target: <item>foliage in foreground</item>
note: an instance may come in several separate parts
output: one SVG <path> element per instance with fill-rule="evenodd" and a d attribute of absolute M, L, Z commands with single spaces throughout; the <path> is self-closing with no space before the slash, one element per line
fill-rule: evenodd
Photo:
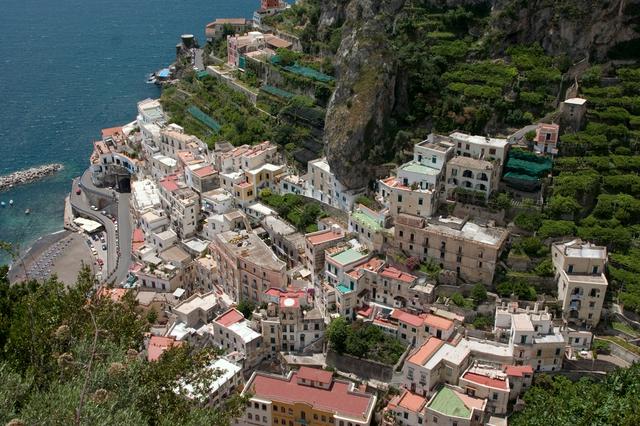
<path fill-rule="evenodd" d="M 16 418 L 27 424 L 70 425 L 125 425 L 202 424 L 227 425 L 243 404 L 239 398 L 233 398 L 223 412 L 208 408 L 176 393 L 178 380 L 187 379 L 197 390 L 204 391 L 216 373 L 204 368 L 218 355 L 207 351 L 194 351 L 185 346 L 166 352 L 158 362 L 149 363 L 141 354 L 143 334 L 149 325 L 137 314 L 134 295 L 128 294 L 120 304 L 108 298 L 86 297 L 92 293 L 93 281 L 89 269 L 82 270 L 74 287 L 67 288 L 55 278 L 39 283 L 35 281 L 9 286 L 6 265 L 0 268 L 0 382 L 0 425 Z"/>
<path fill-rule="evenodd" d="M 537 376 L 535 385 L 523 396 L 526 403 L 524 411 L 516 414 L 509 419 L 510 424 L 516 426 L 556 426 L 572 424 L 579 425 L 640 425 L 640 406 L 638 402 L 640 398 L 640 364 L 635 364 L 627 369 L 620 369 L 609 375 L 600 382 L 595 382 L 587 378 L 583 378 L 577 382 L 573 382 L 562 376 L 549 377 L 543 374 Z"/>

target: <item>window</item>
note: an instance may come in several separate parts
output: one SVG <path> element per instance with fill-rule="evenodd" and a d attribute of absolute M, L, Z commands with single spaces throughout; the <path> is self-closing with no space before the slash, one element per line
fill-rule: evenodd
<path fill-rule="evenodd" d="M 562 349 L 558 348 L 557 348 L 555 352 L 555 355 L 559 355 L 560 354 L 560 350 Z"/>
<path fill-rule="evenodd" d="M 403 416 L 405 419 L 408 419 L 408 414 L 409 413 L 405 412 L 404 411 Z"/>
<path fill-rule="evenodd" d="M 521 342 L 521 344 L 525 344 L 527 340 L 527 336 L 526 335 L 522 335 L 524 336 L 521 336 L 520 344 Z"/>
<path fill-rule="evenodd" d="M 438 418 L 434 416 L 433 419 L 433 423 L 437 423 L 438 422 Z"/>
<path fill-rule="evenodd" d="M 398 195 L 397 197 L 397 201 L 400 202 L 402 202 L 402 195 Z"/>
<path fill-rule="evenodd" d="M 432 162 L 434 165 L 437 161 L 437 157 L 434 155 L 432 155 L 431 163 Z"/>
<path fill-rule="evenodd" d="M 593 266 L 592 273 L 594 274 L 598 274 L 598 266 Z"/>
<path fill-rule="evenodd" d="M 418 204 L 421 205 L 423 205 L 423 199 L 421 198 L 418 199 Z"/>
<path fill-rule="evenodd" d="M 538 349 L 536 355 L 536 356 L 540 357 L 538 356 L 541 356 L 541 351 L 542 350 Z"/>
<path fill-rule="evenodd" d="M 568 265 L 568 271 L 566 272 L 570 273 L 573 273 L 574 265 Z"/>

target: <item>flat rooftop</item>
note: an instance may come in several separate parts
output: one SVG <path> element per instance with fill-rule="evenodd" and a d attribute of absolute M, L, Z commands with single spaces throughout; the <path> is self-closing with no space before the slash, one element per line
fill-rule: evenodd
<path fill-rule="evenodd" d="M 330 259 L 335 262 L 343 266 L 347 265 L 363 260 L 367 257 L 367 254 L 361 252 L 353 248 L 349 248 L 340 252 L 336 254 L 330 255 Z"/>
<path fill-rule="evenodd" d="M 498 138 L 492 138 L 483 136 L 475 135 L 471 135 L 460 132 L 452 132 L 449 136 L 457 142 L 457 141 L 479 145 L 487 146 L 495 148 L 504 148 L 508 143 L 506 139 Z"/>
<path fill-rule="evenodd" d="M 305 235 L 306 240 L 312 245 L 318 245 L 320 244 L 343 239 L 345 236 L 341 229 L 339 232 L 329 229 L 325 230 L 316 232 Z"/>
<path fill-rule="evenodd" d="M 226 231 L 216 235 L 215 237 L 226 246 L 227 249 L 232 252 L 238 257 L 244 258 L 255 264 L 274 270 L 284 270 L 286 264 L 278 259 L 274 252 L 253 232 L 241 231 Z"/>
<path fill-rule="evenodd" d="M 354 220 L 375 232 L 381 230 L 382 226 L 378 222 L 376 218 L 367 213 L 367 210 L 362 209 L 351 212 L 351 216 Z"/>
<path fill-rule="evenodd" d="M 494 167 L 492 163 L 488 161 L 476 159 L 469 157 L 460 156 L 456 156 L 449 161 L 448 165 L 455 166 L 464 167 L 477 170 L 493 170 Z"/>
<path fill-rule="evenodd" d="M 429 221 L 426 227 L 450 236 L 461 239 L 474 241 L 480 243 L 494 246 L 499 245 L 507 238 L 508 232 L 505 228 L 493 227 L 488 227 L 482 226 L 470 221 L 465 222 L 457 218 L 452 218 Z"/>
<path fill-rule="evenodd" d="M 175 306 L 173 309 L 176 312 L 182 313 L 187 315 L 195 310 L 199 309 L 205 311 L 212 309 L 217 305 L 218 299 L 217 295 L 213 292 L 210 292 L 205 294 L 196 294 L 192 296 L 183 302 Z"/>
<path fill-rule="evenodd" d="M 411 161 L 406 163 L 405 163 L 399 167 L 399 171 L 405 171 L 413 173 L 417 173 L 422 175 L 426 175 L 433 176 L 440 174 L 440 169 L 433 168 L 425 165 L 416 161 Z"/>

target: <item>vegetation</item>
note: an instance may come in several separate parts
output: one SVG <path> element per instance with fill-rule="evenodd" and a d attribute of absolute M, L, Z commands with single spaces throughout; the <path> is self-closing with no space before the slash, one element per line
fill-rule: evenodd
<path fill-rule="evenodd" d="M 202 391 L 214 378 L 215 372 L 204 369 L 218 355 L 208 350 L 195 350 L 185 346 L 167 351 L 157 362 L 148 362 L 141 354 L 143 334 L 150 326 L 136 311 L 136 301 L 131 293 L 118 302 L 92 295 L 94 283 L 89 268 L 83 268 L 74 287 L 66 287 L 55 278 L 40 282 L 32 281 L 10 286 L 7 279 L 7 266 L 0 269 L 0 378 L 3 384 L 0 394 L 0 422 L 4 424 L 16 419 L 26 424 L 77 425 L 148 424 L 203 424 L 226 425 L 245 405 L 239 398 L 231 398 L 223 411 L 207 408 L 204 401 L 194 401 L 175 391 L 179 378 L 183 378 Z"/>
<path fill-rule="evenodd" d="M 256 305 L 252 302 L 247 299 L 244 299 L 239 302 L 236 308 L 239 312 L 241 312 L 246 319 L 251 319 L 253 313 L 256 307 Z"/>
<path fill-rule="evenodd" d="M 640 398 L 640 364 L 635 364 L 627 369 L 620 369 L 608 375 L 601 381 L 594 381 L 585 377 L 574 383 L 559 374 L 552 377 L 542 374 L 536 375 L 535 384 L 524 396 L 525 404 L 524 410 L 510 417 L 510 424 L 517 426 L 532 426 L 541 425 L 550 426 L 571 424 L 626 425 L 640 424 L 640 413 L 637 402 Z"/>
<path fill-rule="evenodd" d="M 269 189 L 263 189 L 260 194 L 260 199 L 268 205 L 277 211 L 279 215 L 295 225 L 298 230 L 304 232 L 312 232 L 317 231 L 317 220 L 326 216 L 318 202 L 311 201 L 297 194 L 289 194 L 281 195 L 272 193 Z"/>
<path fill-rule="evenodd" d="M 534 287 L 528 284 L 524 281 L 520 279 L 512 279 L 499 283 L 496 287 L 496 292 L 502 297 L 510 297 L 512 294 L 516 295 L 519 299 L 524 300 L 533 301 L 537 299 L 537 293 Z"/>
<path fill-rule="evenodd" d="M 346 354 L 379 362 L 391 365 L 395 365 L 407 347 L 396 339 L 386 334 L 378 327 L 374 325 L 365 323 L 359 321 L 349 324 L 342 316 L 332 320 L 327 329 L 327 336 L 332 348 L 341 354 Z"/>

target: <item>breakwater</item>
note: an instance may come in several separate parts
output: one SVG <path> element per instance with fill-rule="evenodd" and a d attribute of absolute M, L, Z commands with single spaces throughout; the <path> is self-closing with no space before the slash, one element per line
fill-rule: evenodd
<path fill-rule="evenodd" d="M 17 171 L 8 175 L 0 176 L 0 191 L 8 189 L 18 185 L 33 182 L 55 173 L 63 168 L 62 164 L 54 163 Z"/>

